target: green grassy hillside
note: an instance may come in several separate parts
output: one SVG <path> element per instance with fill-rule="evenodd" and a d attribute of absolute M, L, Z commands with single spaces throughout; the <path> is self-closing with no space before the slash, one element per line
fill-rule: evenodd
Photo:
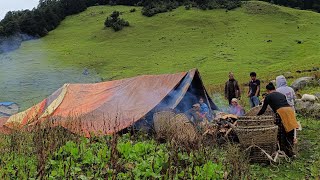
<path fill-rule="evenodd" d="M 240 8 L 231 11 L 219 10 L 204 11 L 196 9 L 186 10 L 182 7 L 171 12 L 160 14 L 150 18 L 142 16 L 139 10 L 133 13 L 129 11 L 134 7 L 118 6 L 102 6 L 92 7 L 82 13 L 66 18 L 59 27 L 44 38 L 23 43 L 20 49 L 9 53 L 0 55 L 0 75 L 1 90 L 5 95 L 0 97 L 0 101 L 11 100 L 27 104 L 34 103 L 45 97 L 66 82 L 92 82 L 101 80 L 108 80 L 145 74 L 173 73 L 195 68 L 199 68 L 206 85 L 221 84 L 226 80 L 228 71 L 234 71 L 237 79 L 243 82 L 248 81 L 249 71 L 256 71 L 259 77 L 265 78 L 277 75 L 283 72 L 320 66 L 320 14 L 308 11 L 297 10 L 268 4 L 261 2 L 247 2 Z M 114 10 L 123 12 L 122 18 L 130 22 L 131 27 L 125 28 L 119 32 L 114 32 L 110 29 L 105 29 L 103 23 L 107 16 Z M 87 77 L 82 77 L 82 72 L 86 67 L 93 76 Z M 303 42 L 299 45 L 297 41 Z"/>

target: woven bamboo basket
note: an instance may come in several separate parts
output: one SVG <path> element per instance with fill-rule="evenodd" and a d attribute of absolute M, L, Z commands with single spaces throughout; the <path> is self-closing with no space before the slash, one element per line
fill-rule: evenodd
<path fill-rule="evenodd" d="M 176 115 L 173 111 L 162 111 L 154 113 L 153 117 L 154 129 L 159 139 L 160 138 L 166 138 L 172 135 L 170 133 L 169 131 L 171 124 L 170 120 Z"/>
<path fill-rule="evenodd" d="M 255 147 L 243 146 L 240 148 L 247 151 L 245 151 L 249 158 L 250 162 L 255 163 L 265 163 L 270 162 L 270 161 L 267 156 L 268 155 L 264 154 L 266 153 L 268 154 L 271 155 L 275 152 L 277 151 L 277 147 L 276 143 L 265 143 L 267 144 L 262 144 L 256 145 L 259 147 Z M 265 153 L 264 152 L 262 151 L 266 151 L 265 152 Z"/>
<path fill-rule="evenodd" d="M 270 126 L 274 125 L 275 120 L 273 116 L 241 116 L 243 117 L 238 117 L 237 124 L 237 125 L 240 129 L 242 127 L 255 126 L 259 126 L 261 127 L 266 126 Z"/>
<path fill-rule="evenodd" d="M 181 143 L 192 143 L 198 140 L 199 136 L 199 135 L 196 130 L 196 129 L 185 114 L 181 113 L 180 114 L 176 114 L 170 121 L 170 126 L 169 130 L 171 135 L 172 135 L 172 139 L 176 142 Z"/>
<path fill-rule="evenodd" d="M 259 116 L 239 116 L 238 119 L 241 120 L 257 120 L 272 119 L 270 118 L 274 119 L 274 116 L 270 116 L 263 115 Z"/>
<path fill-rule="evenodd" d="M 278 126 L 274 125 L 267 127 L 252 126 L 244 127 L 239 127 L 235 130 L 239 139 L 240 143 L 245 146 L 249 146 L 253 144 L 259 145 L 260 144 L 268 144 L 277 142 L 277 140 Z"/>
<path fill-rule="evenodd" d="M 247 116 L 257 116 L 258 113 L 262 107 L 263 106 L 257 106 L 252 108 L 244 115 Z M 264 114 L 266 116 L 275 116 L 273 111 L 270 106 L 268 106 Z"/>

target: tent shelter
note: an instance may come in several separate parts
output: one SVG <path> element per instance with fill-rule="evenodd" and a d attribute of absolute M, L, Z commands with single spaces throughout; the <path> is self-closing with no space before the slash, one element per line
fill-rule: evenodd
<path fill-rule="evenodd" d="M 191 108 L 193 104 L 202 96 L 212 111 L 217 108 L 208 95 L 204 87 L 198 70 L 194 69 L 189 71 L 175 74 L 151 75 L 145 75 L 119 80 L 90 84 L 65 84 L 51 95 L 36 105 L 24 111 L 9 117 L 4 124 L 7 128 L 20 128 L 37 124 L 42 124 L 46 122 L 51 126 L 61 126 L 75 133 L 89 137 L 91 132 L 97 135 L 111 134 L 127 128 L 158 109 L 165 108 L 170 108 L 183 112 Z"/>

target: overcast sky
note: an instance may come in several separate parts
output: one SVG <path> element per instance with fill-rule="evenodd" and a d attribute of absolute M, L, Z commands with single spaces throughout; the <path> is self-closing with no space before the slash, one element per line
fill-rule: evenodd
<path fill-rule="evenodd" d="M 40 0 L 0 0 L 0 20 L 4 18 L 5 14 L 9 11 L 18 10 L 31 9 L 37 6 L 39 1 Z"/>

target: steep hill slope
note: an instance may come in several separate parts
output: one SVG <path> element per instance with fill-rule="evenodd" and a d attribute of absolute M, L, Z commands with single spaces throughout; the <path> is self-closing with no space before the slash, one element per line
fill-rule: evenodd
<path fill-rule="evenodd" d="M 4 95 L 0 97 L 0 101 L 16 101 L 24 107 L 37 102 L 53 92 L 57 88 L 66 82 L 91 82 L 129 77 L 141 74 L 149 74 L 172 73 L 198 67 L 206 84 L 221 84 L 226 80 L 228 71 L 234 71 L 237 79 L 243 82 L 247 81 L 249 72 L 256 71 L 260 77 L 264 78 L 274 76 L 286 71 L 293 71 L 320 65 L 320 14 L 308 11 L 297 10 L 268 4 L 261 2 L 247 2 L 242 7 L 232 11 L 218 10 L 203 11 L 196 9 L 186 10 L 182 7 L 171 12 L 160 14 L 150 18 L 142 16 L 139 10 L 133 13 L 129 11 L 134 7 L 116 6 L 102 6 L 92 7 L 82 13 L 66 18 L 59 27 L 44 38 L 23 43 L 21 48 L 13 52 L 0 55 L 0 90 Z M 114 9 L 123 12 L 121 17 L 130 22 L 131 27 L 125 28 L 119 32 L 114 32 L 110 29 L 104 29 L 103 24 L 105 19 Z"/>

